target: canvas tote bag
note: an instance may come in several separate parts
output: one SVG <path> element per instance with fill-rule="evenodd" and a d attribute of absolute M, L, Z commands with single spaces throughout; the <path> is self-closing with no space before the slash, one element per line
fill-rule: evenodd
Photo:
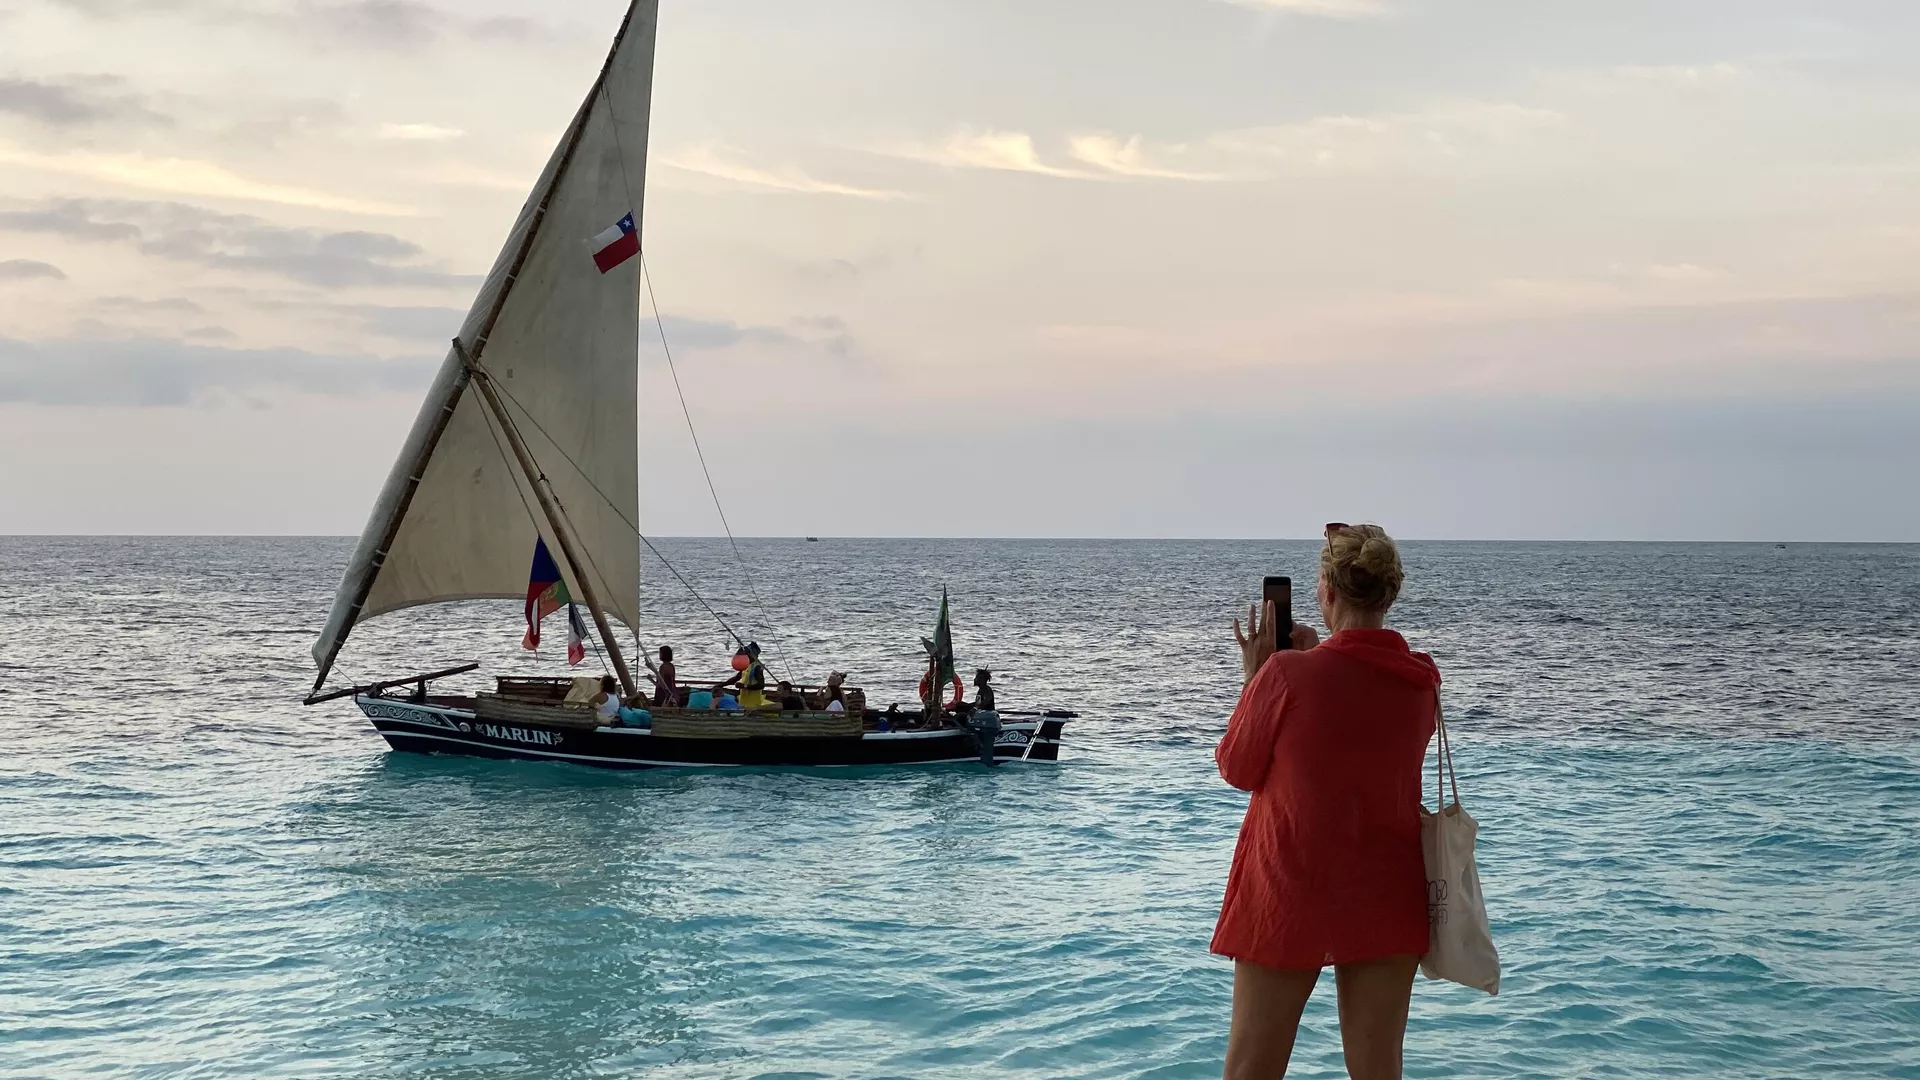
<path fill-rule="evenodd" d="M 1478 826 L 1461 804 L 1443 712 L 1436 704 L 1436 805 L 1442 807 L 1437 813 L 1421 808 L 1421 837 L 1426 870 L 1431 947 L 1421 961 L 1421 971 L 1430 979 L 1452 981 L 1497 995 L 1500 975 L 1498 954 L 1492 939 L 1474 859 L 1474 849 Z M 1449 787 L 1454 801 L 1445 805 Z"/>

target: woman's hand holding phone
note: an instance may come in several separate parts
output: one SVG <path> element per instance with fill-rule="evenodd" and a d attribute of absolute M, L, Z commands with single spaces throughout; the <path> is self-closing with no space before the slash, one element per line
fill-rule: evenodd
<path fill-rule="evenodd" d="M 1277 625 L 1279 618 L 1276 604 L 1269 600 L 1261 604 L 1250 605 L 1245 632 L 1238 618 L 1233 620 L 1234 633 L 1242 655 L 1244 680 L 1249 682 L 1277 649 Z M 1320 640 L 1314 628 L 1295 622 L 1289 632 L 1289 647 L 1298 650 L 1308 650 L 1317 646 Z"/>
<path fill-rule="evenodd" d="M 1242 654 L 1244 681 L 1250 681 L 1264 663 L 1276 650 L 1275 624 L 1278 620 L 1277 607 L 1272 600 L 1249 606 L 1246 632 L 1242 631 L 1241 623 L 1237 618 L 1233 620 L 1234 633 Z"/>

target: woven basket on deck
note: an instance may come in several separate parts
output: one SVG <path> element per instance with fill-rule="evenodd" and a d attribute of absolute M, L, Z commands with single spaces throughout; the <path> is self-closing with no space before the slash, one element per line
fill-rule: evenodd
<path fill-rule="evenodd" d="M 652 728 L 655 737 L 714 739 L 737 739 L 763 737 L 860 737 L 864 726 L 857 716 L 810 714 L 795 716 L 767 715 L 749 715 L 700 711 L 662 710 L 654 712 Z"/>
<path fill-rule="evenodd" d="M 475 711 L 476 719 L 496 723 L 530 723 L 565 727 L 588 728 L 600 726 L 601 722 L 590 706 L 542 703 L 503 697 L 491 693 L 483 692 L 477 695 Z"/>

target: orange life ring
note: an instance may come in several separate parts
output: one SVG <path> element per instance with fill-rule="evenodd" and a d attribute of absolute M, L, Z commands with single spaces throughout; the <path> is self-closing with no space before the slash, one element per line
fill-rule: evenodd
<path fill-rule="evenodd" d="M 957 709 L 963 701 L 964 683 L 956 671 L 952 681 L 953 691 L 953 698 L 944 707 L 950 710 Z M 928 699 L 929 685 L 929 675 L 923 674 L 919 683 L 918 692 L 919 699 L 924 702 Z"/>

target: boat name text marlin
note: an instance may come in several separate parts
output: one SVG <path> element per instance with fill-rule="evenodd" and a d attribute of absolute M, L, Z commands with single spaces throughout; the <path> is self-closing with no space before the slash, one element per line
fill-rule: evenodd
<path fill-rule="evenodd" d="M 489 723 L 474 722 L 470 725 L 463 723 L 460 726 L 463 731 L 471 729 L 472 733 L 490 738 L 536 745 L 559 745 L 564 737 L 559 733 L 530 729 L 502 726 Z"/>

